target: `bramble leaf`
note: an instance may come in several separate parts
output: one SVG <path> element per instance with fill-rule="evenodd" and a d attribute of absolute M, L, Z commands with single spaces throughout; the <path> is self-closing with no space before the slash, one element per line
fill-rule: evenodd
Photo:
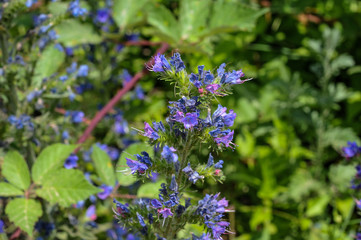
<path fill-rule="evenodd" d="M 53 204 L 57 203 L 64 207 L 69 207 L 69 205 L 77 203 L 79 201 L 84 200 L 90 196 L 99 192 L 100 190 L 94 186 L 89 183 L 86 179 L 84 175 L 80 170 L 72 169 L 61 169 L 54 172 L 42 181 L 42 187 L 36 191 L 38 195 Z"/>
<path fill-rule="evenodd" d="M 24 193 L 23 191 L 16 187 L 11 184 L 5 182 L 1 182 L 0 185 L 0 195 L 1 197 L 18 196 L 23 195 Z"/>
<path fill-rule="evenodd" d="M 64 160 L 74 151 L 77 146 L 76 145 L 54 144 L 53 145 L 46 147 L 40 154 L 37 159 L 32 168 L 32 176 L 35 183 L 41 183 L 45 179 L 48 174 L 59 168 L 63 166 Z"/>
<path fill-rule="evenodd" d="M 4 162 L 2 168 L 2 173 L 5 178 L 11 183 L 15 186 L 19 187 L 19 188 L 24 190 L 28 188 L 30 184 L 30 175 L 28 167 L 23 157 L 19 153 L 15 151 L 10 151 L 12 152 L 7 153 L 4 159 Z"/>
<path fill-rule="evenodd" d="M 14 222 L 15 225 L 19 227 L 24 231 L 28 233 L 31 237 L 33 234 L 33 229 L 36 222 L 42 214 L 42 211 L 41 204 L 37 201 L 33 199 L 16 198 L 16 199 L 11 200 L 7 205 L 5 209 L 5 213 L 9 216 L 10 221 Z"/>

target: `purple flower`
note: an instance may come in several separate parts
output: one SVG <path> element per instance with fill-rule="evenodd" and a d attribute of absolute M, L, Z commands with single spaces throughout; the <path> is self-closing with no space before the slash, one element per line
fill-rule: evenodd
<path fill-rule="evenodd" d="M 145 128 L 144 129 L 145 133 L 142 135 L 145 136 L 151 139 L 155 140 L 159 138 L 159 136 L 157 132 L 155 132 L 147 122 L 143 123 L 145 124 Z"/>
<path fill-rule="evenodd" d="M 207 86 L 206 89 L 208 91 L 212 93 L 215 93 L 220 87 L 220 85 L 218 84 L 211 84 Z"/>
<path fill-rule="evenodd" d="M 90 219 L 92 221 L 96 220 L 97 216 L 96 213 L 96 209 L 95 205 L 91 205 L 86 211 L 86 217 Z"/>
<path fill-rule="evenodd" d="M 198 114 L 196 113 L 187 113 L 186 115 L 181 121 L 184 125 L 185 129 L 188 129 L 197 125 L 198 123 Z"/>
<path fill-rule="evenodd" d="M 154 60 L 154 64 L 151 69 L 152 71 L 157 72 L 162 72 L 166 71 L 171 70 L 171 65 L 170 67 L 169 63 L 166 58 L 162 55 L 158 53 L 155 57 Z"/>
<path fill-rule="evenodd" d="M 89 68 L 88 66 L 84 64 L 84 65 L 79 66 L 78 72 L 77 75 L 79 77 L 84 77 L 88 76 L 88 72 Z"/>
<path fill-rule="evenodd" d="M 66 169 L 70 169 L 74 168 L 78 166 L 77 164 L 78 158 L 79 160 L 78 156 L 72 153 L 65 161 L 64 166 Z"/>
<path fill-rule="evenodd" d="M 106 8 L 102 8 L 104 9 L 98 9 L 96 15 L 96 21 L 102 23 L 106 23 L 110 18 L 110 10 Z"/>
<path fill-rule="evenodd" d="M 163 148 L 163 150 L 161 154 L 162 158 L 166 159 L 166 160 L 169 164 L 171 163 L 175 163 L 178 159 L 178 155 L 174 153 L 177 150 L 172 147 L 168 147 L 166 144 Z"/>
<path fill-rule="evenodd" d="M 124 69 L 122 74 L 120 76 L 121 79 L 123 79 L 123 86 L 127 85 L 125 84 L 131 81 L 132 77 L 132 75 L 130 75 L 129 71 L 125 69 Z"/>
<path fill-rule="evenodd" d="M 139 100 L 143 100 L 145 97 L 145 95 L 143 90 L 141 86 L 139 85 L 137 85 L 134 90 L 135 90 L 135 94 L 136 98 L 141 99 Z"/>
<path fill-rule="evenodd" d="M 0 234 L 3 233 L 4 233 L 4 224 L 3 220 L 0 220 Z"/>
<path fill-rule="evenodd" d="M 232 129 L 232 131 L 220 137 L 218 137 L 214 138 L 214 140 L 217 144 L 221 144 L 222 143 L 227 147 L 231 147 L 230 144 L 232 143 L 234 131 Z"/>
<path fill-rule="evenodd" d="M 356 239 L 357 240 L 361 240 L 361 233 L 357 233 L 356 236 L 355 240 Z"/>
<path fill-rule="evenodd" d="M 361 153 L 361 147 L 358 146 L 356 142 L 347 142 L 348 146 L 347 147 L 343 147 L 342 149 L 344 157 L 349 158 L 351 158 Z"/>
<path fill-rule="evenodd" d="M 133 174 L 138 171 L 138 172 L 142 174 L 148 169 L 147 165 L 144 164 L 134 160 L 127 158 L 126 159 L 127 160 L 126 162 L 129 167 L 130 167 L 131 171 L 132 175 Z"/>
<path fill-rule="evenodd" d="M 123 204 L 114 199 L 113 198 L 113 202 L 116 203 L 116 209 L 114 211 L 117 216 L 120 217 L 120 216 L 123 217 L 130 212 L 128 206 L 128 204 Z"/>
<path fill-rule="evenodd" d="M 169 208 L 165 208 L 157 211 L 163 215 L 163 218 L 166 218 L 170 216 L 173 216 L 173 214 Z"/>
<path fill-rule="evenodd" d="M 162 208 L 162 204 L 159 200 L 155 199 L 151 200 L 151 203 L 154 208 L 159 209 L 157 208 Z"/>
<path fill-rule="evenodd" d="M 108 186 L 104 184 L 103 184 L 98 188 L 102 189 L 102 192 L 98 193 L 97 195 L 99 199 L 104 200 L 110 195 L 113 189 L 113 187 L 112 186 Z"/>

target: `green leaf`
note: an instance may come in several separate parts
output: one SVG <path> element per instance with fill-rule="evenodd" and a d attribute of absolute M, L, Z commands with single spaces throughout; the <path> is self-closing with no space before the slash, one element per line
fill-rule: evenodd
<path fill-rule="evenodd" d="M 33 234 L 33 229 L 36 222 L 42 214 L 42 210 L 41 205 L 37 200 L 31 199 L 18 198 L 10 201 L 7 205 L 5 211 L 9 218 L 15 225 L 19 227 L 24 231 L 28 233 L 31 237 Z"/>
<path fill-rule="evenodd" d="M 19 153 L 15 151 L 10 151 L 12 152 L 7 153 L 4 159 L 4 162 L 2 168 L 2 173 L 5 178 L 11 183 L 16 186 L 22 189 L 26 189 L 29 187 L 30 183 L 30 175 L 28 167 L 24 159 Z"/>
<path fill-rule="evenodd" d="M 180 7 L 180 15 L 179 20 L 181 31 L 181 35 L 182 39 L 188 39 L 189 37 L 201 35 L 202 32 L 206 30 L 207 19 L 210 11 L 210 7 L 211 1 L 209 0 L 182 0 Z"/>
<path fill-rule="evenodd" d="M 102 182 L 109 186 L 114 186 L 115 182 L 115 175 L 113 166 L 111 160 L 106 152 L 102 150 L 97 146 L 93 145 L 92 159 L 94 162 L 96 171 Z"/>
<path fill-rule="evenodd" d="M 157 5 L 153 4 L 149 4 L 147 9 L 148 17 L 148 22 L 160 32 L 166 40 L 176 42 L 178 42 L 180 33 L 178 23 L 170 10 L 165 7 L 165 6 L 157 4 Z"/>
<path fill-rule="evenodd" d="M 84 175 L 80 170 L 72 169 L 61 169 L 54 172 L 42 181 L 42 188 L 35 191 L 41 197 L 53 204 L 57 203 L 64 207 L 69 207 L 69 205 L 74 204 L 89 197 L 89 196 L 100 192 L 100 189 L 97 188 L 89 183 L 86 179 Z"/>
<path fill-rule="evenodd" d="M 40 87 L 44 78 L 50 77 L 53 73 L 55 73 L 65 60 L 65 53 L 56 48 L 55 48 L 54 44 L 50 45 L 45 48 L 36 64 L 35 70 L 34 71 L 34 75 L 32 79 L 32 85 L 36 87 Z"/>
<path fill-rule="evenodd" d="M 116 0 L 114 1 L 113 10 L 113 17 L 118 26 L 123 30 L 130 24 L 131 24 L 137 21 L 137 15 L 142 7 L 143 7 L 148 0 L 140 0 L 136 1 L 132 0 Z"/>
<path fill-rule="evenodd" d="M 336 186 L 338 191 L 344 192 L 350 188 L 350 184 L 349 184 L 354 177 L 356 173 L 355 167 L 350 165 L 342 165 L 334 164 L 330 166 L 329 173 L 328 173 L 331 183 Z"/>
<path fill-rule="evenodd" d="M 211 18 L 209 26 L 209 32 L 224 32 L 238 30 L 251 30 L 255 25 L 257 19 L 269 10 L 265 8 L 261 9 L 257 9 L 249 7 L 243 4 L 240 4 L 236 2 L 226 2 L 222 0 L 217 0 L 213 5 L 213 10 L 211 14 Z"/>
<path fill-rule="evenodd" d="M 0 196 L 3 197 L 16 196 L 23 195 L 24 193 L 23 191 L 16 187 L 11 184 L 5 182 L 1 182 L 0 185 Z"/>
<path fill-rule="evenodd" d="M 68 8 L 69 4 L 66 2 L 50 2 L 48 5 L 49 12 L 54 15 L 60 15 L 65 14 Z"/>
<path fill-rule="evenodd" d="M 126 157 L 134 159 L 134 155 L 136 154 L 140 154 L 143 150 L 147 152 L 152 156 L 153 151 L 152 147 L 144 143 L 137 143 L 131 145 L 122 152 L 118 161 L 116 174 L 119 184 L 123 186 L 128 186 L 132 184 L 138 180 L 134 177 L 134 176 L 130 174 L 130 170 L 126 163 Z"/>
<path fill-rule="evenodd" d="M 32 168 L 32 174 L 33 180 L 37 183 L 41 183 L 45 179 L 47 175 L 57 169 L 63 166 L 64 161 L 75 149 L 78 146 L 76 145 L 54 144 L 47 147 L 41 152 Z"/>
<path fill-rule="evenodd" d="M 55 30 L 59 36 L 58 41 L 62 43 L 66 46 L 68 47 L 72 47 L 81 44 L 87 44 L 85 43 L 95 44 L 100 43 L 102 40 L 101 36 L 98 35 L 94 30 L 91 24 L 87 24 L 87 23 L 84 24 L 77 20 L 73 19 L 71 19 L 64 21 L 55 27 Z"/>
<path fill-rule="evenodd" d="M 159 190 L 161 187 L 161 183 L 160 181 L 156 183 L 148 183 L 142 184 L 140 188 L 138 189 L 137 196 L 140 198 L 157 198 L 158 196 Z"/>
<path fill-rule="evenodd" d="M 324 213 L 326 207 L 330 200 L 330 196 L 326 195 L 324 195 L 317 198 L 311 199 L 307 202 L 307 207 L 306 216 L 311 217 L 313 217 L 321 215 L 323 213 Z"/>

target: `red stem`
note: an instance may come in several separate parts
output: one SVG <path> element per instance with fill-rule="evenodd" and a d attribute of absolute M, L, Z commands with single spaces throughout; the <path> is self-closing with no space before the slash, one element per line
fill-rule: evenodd
<path fill-rule="evenodd" d="M 102 119 L 115 105 L 124 95 L 125 94 L 132 89 L 140 78 L 147 74 L 148 70 L 145 66 L 142 71 L 138 72 L 123 88 L 119 90 L 113 98 L 98 112 L 97 112 L 95 116 L 91 121 L 89 125 L 77 142 L 79 144 L 83 143 L 90 135 L 93 130 L 96 126 Z M 158 49 L 156 54 L 161 53 L 159 54 L 163 54 L 168 48 L 168 44 L 164 43 L 163 43 L 159 49 Z M 153 58 L 146 64 L 149 66 L 153 64 L 154 60 Z M 76 152 L 79 151 L 79 148 L 74 151 Z"/>

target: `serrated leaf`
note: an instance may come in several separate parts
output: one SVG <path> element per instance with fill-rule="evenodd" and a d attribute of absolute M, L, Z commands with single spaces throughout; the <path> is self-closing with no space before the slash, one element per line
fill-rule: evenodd
<path fill-rule="evenodd" d="M 158 5 L 152 4 L 148 4 L 147 12 L 148 14 L 148 22 L 154 27 L 159 30 L 159 31 L 166 39 L 171 41 L 178 42 L 179 38 L 179 31 L 179 25 L 177 21 L 170 10 L 165 7 L 165 6 L 157 4 Z"/>
<path fill-rule="evenodd" d="M 65 159 L 74 151 L 77 146 L 76 145 L 54 144 L 53 145 L 46 147 L 40 154 L 37 159 L 32 168 L 32 175 L 34 182 L 38 183 L 42 183 L 42 182 L 47 175 L 57 169 L 63 166 Z"/>
<path fill-rule="evenodd" d="M 180 15 L 179 20 L 181 32 L 181 39 L 188 39 L 189 37 L 201 35 L 202 32 L 206 30 L 207 19 L 210 11 L 211 0 L 182 0 L 180 7 Z"/>
<path fill-rule="evenodd" d="M 86 199 L 90 196 L 101 191 L 97 188 L 89 183 L 86 179 L 84 175 L 80 170 L 72 169 L 61 169 L 54 172 L 45 179 L 43 179 L 41 189 L 36 190 L 36 193 L 41 197 L 53 204 L 57 203 L 64 207 L 69 207 L 70 205 Z"/>
<path fill-rule="evenodd" d="M 65 60 L 65 53 L 62 51 L 58 49 L 52 44 L 52 45 L 47 46 L 41 55 L 35 66 L 34 75 L 32 79 L 32 85 L 36 87 L 40 87 L 44 78 L 50 77 L 51 75 L 55 73 Z"/>
<path fill-rule="evenodd" d="M 72 47 L 81 44 L 96 44 L 101 42 L 102 40 L 101 36 L 96 33 L 93 28 L 91 24 L 83 23 L 77 20 L 73 19 L 69 19 L 69 20 L 64 21 L 55 27 L 55 30 L 58 36 L 59 36 L 58 41 L 62 43 L 66 46 L 68 47 Z"/>
<path fill-rule="evenodd" d="M 109 186 L 114 186 L 115 182 L 115 175 L 113 166 L 111 160 L 106 152 L 100 149 L 97 145 L 93 145 L 92 159 L 94 163 L 96 171 L 102 182 Z"/>
<path fill-rule="evenodd" d="M 130 24 L 135 22 L 137 18 L 136 19 L 137 14 L 140 10 L 145 4 L 148 0 L 140 0 L 136 1 L 132 0 L 115 0 L 113 6 L 113 16 L 114 20 L 121 29 L 123 30 Z"/>
<path fill-rule="evenodd" d="M 137 143 L 131 145 L 122 152 L 119 159 L 117 164 L 116 173 L 117 179 L 120 185 L 124 186 L 128 186 L 132 184 L 138 180 L 134 177 L 134 176 L 130 174 L 130 172 L 129 168 L 126 163 L 126 157 L 134 159 L 134 155 L 136 154 L 140 154 L 143 150 L 147 152 L 152 156 L 153 151 L 152 147 L 144 143 Z"/>
<path fill-rule="evenodd" d="M 1 182 L 0 185 L 0 197 L 18 196 L 23 195 L 24 193 L 23 191 L 16 187 L 11 184 L 5 182 Z"/>
<path fill-rule="evenodd" d="M 28 233 L 31 237 L 33 234 L 33 229 L 36 222 L 42 214 L 42 210 L 41 205 L 37 200 L 31 199 L 18 198 L 10 201 L 7 205 L 5 209 L 5 213 L 9 216 L 10 221 L 14 222 L 15 225 L 19 227 L 24 231 Z"/>
<path fill-rule="evenodd" d="M 30 175 L 28 167 L 23 157 L 19 153 L 15 151 L 10 151 L 12 152 L 7 153 L 4 159 L 4 162 L 2 168 L 2 173 L 5 178 L 11 183 L 16 186 L 24 190 L 28 188 L 30 184 Z"/>

